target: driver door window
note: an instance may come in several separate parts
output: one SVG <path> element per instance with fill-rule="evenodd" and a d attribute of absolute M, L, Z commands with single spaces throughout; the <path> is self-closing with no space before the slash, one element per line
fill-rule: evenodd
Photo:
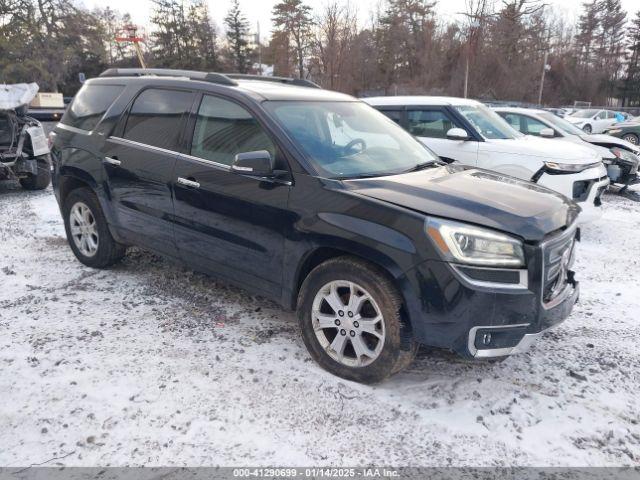
<path fill-rule="evenodd" d="M 414 135 L 420 137 L 437 138 L 446 139 L 447 133 L 451 128 L 457 127 L 449 116 L 443 110 L 408 110 L 408 122 L 409 132 Z"/>
<path fill-rule="evenodd" d="M 196 121 L 191 149 L 192 156 L 208 160 L 225 165 L 231 165 L 235 157 L 239 153 L 261 150 L 267 150 L 274 158 L 276 153 L 276 147 L 256 119 L 245 109 L 237 104 L 214 96 L 204 95 L 200 106 Z"/>
<path fill-rule="evenodd" d="M 600 111 L 602 112 L 599 112 L 596 118 L 598 120 L 603 120 L 607 118 L 607 115 L 605 111 Z"/>
<path fill-rule="evenodd" d="M 539 121 L 533 118 L 529 117 L 524 117 L 524 130 L 525 131 L 521 132 L 529 135 L 540 136 L 540 132 L 544 129 L 549 129 L 550 127 Z"/>

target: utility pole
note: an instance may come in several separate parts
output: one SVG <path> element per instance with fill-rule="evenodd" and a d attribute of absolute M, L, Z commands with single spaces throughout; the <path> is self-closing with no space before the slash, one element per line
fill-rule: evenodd
<path fill-rule="evenodd" d="M 548 57 L 548 51 L 545 51 L 543 63 L 539 92 L 538 101 L 538 105 L 542 106 L 542 101 L 544 84 L 546 72 L 550 69 L 550 67 L 547 63 Z"/>
<path fill-rule="evenodd" d="M 262 50 L 260 34 L 260 24 L 258 20 L 257 25 L 257 33 L 256 37 L 258 50 L 259 74 L 259 75 L 263 75 L 262 56 Z"/>

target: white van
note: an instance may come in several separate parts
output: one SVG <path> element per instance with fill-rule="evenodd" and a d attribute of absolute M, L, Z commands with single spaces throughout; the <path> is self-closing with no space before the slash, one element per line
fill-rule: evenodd
<path fill-rule="evenodd" d="M 582 207 L 581 223 L 600 217 L 601 195 L 610 183 L 600 155 L 589 147 L 523 135 L 514 129 L 497 114 L 479 102 L 460 98 L 417 96 L 366 97 L 363 100 L 398 123 L 418 138 L 445 161 L 455 161 L 531 181 L 556 191 L 575 201 Z"/>

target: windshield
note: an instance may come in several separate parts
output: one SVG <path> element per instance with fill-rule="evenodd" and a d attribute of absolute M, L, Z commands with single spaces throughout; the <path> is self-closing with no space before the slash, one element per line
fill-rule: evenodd
<path fill-rule="evenodd" d="M 572 117 L 579 118 L 589 118 L 593 117 L 597 112 L 598 114 L 598 110 L 595 110 L 591 109 L 589 110 L 581 110 L 571 114 Z"/>
<path fill-rule="evenodd" d="M 418 169 L 422 166 L 432 164 L 438 160 L 437 156 L 394 122 L 373 108 L 361 102 L 326 102 L 270 101 L 264 103 L 265 107 L 302 149 L 322 175 L 328 178 L 352 178 L 391 175 Z"/>
<path fill-rule="evenodd" d="M 488 108 L 482 105 L 472 105 L 470 106 L 455 106 L 455 109 L 467 119 L 484 138 L 489 139 L 513 139 L 522 137 L 522 134 L 509 125 L 504 119 Z"/>
<path fill-rule="evenodd" d="M 551 124 L 556 128 L 567 134 L 572 135 L 576 135 L 580 136 L 585 135 L 585 132 L 572 124 L 566 120 L 555 115 L 550 113 L 540 113 L 538 114 L 540 118 L 544 119 L 547 123 Z"/>

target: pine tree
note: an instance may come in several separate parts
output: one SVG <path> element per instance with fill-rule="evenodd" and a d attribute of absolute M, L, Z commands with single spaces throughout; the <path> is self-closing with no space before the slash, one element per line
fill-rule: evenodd
<path fill-rule="evenodd" d="M 233 0 L 231 8 L 224 20 L 226 27 L 226 37 L 229 44 L 231 59 L 238 73 L 248 73 L 250 68 L 250 59 L 251 51 L 248 44 L 247 38 L 249 34 L 249 23 L 240 8 L 239 0 Z"/>
<path fill-rule="evenodd" d="M 273 22 L 275 30 L 293 39 L 292 45 L 294 49 L 299 78 L 304 78 L 304 62 L 305 56 L 312 42 L 312 35 L 311 28 L 313 24 L 311 16 L 311 7 L 303 3 L 303 0 L 283 0 L 274 6 L 273 11 Z"/>
<path fill-rule="evenodd" d="M 640 11 L 638 11 L 629 28 L 627 34 L 628 39 L 627 48 L 630 53 L 627 62 L 627 74 L 624 82 L 622 102 L 624 107 L 627 103 L 634 104 L 640 103 Z"/>
<path fill-rule="evenodd" d="M 220 67 L 219 62 L 217 44 L 217 34 L 216 29 L 210 17 L 208 6 L 205 0 L 194 0 L 189 7 L 187 18 L 187 22 L 190 39 L 190 57 L 192 68 L 211 71 L 219 70 Z"/>

